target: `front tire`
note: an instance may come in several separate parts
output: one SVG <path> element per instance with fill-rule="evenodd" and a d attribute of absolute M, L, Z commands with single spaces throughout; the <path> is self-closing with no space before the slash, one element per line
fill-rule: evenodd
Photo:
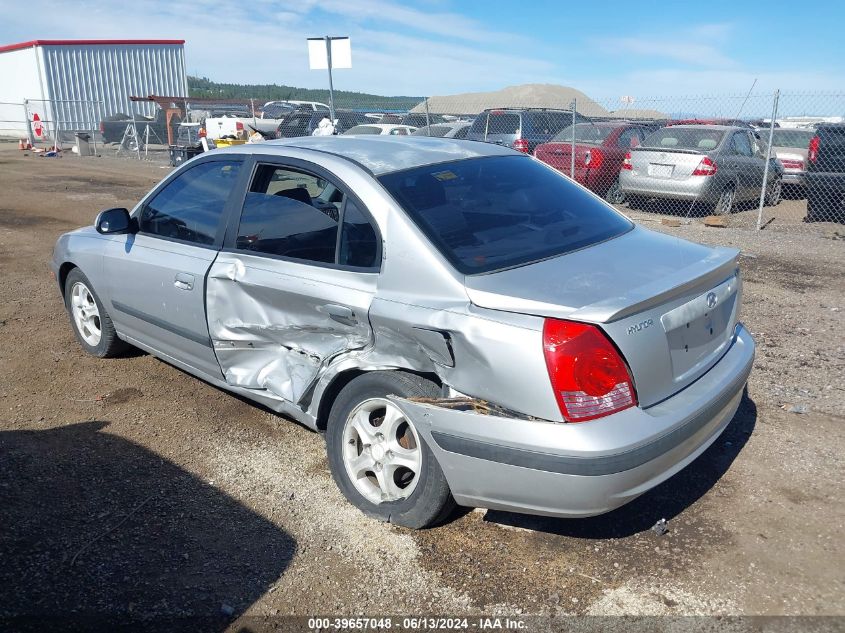
<path fill-rule="evenodd" d="M 379 371 L 364 374 L 354 379 L 342 389 L 332 406 L 326 433 L 328 460 L 334 480 L 346 498 L 367 515 L 380 520 L 415 529 L 426 527 L 445 519 L 455 506 L 443 472 L 414 422 L 406 417 L 386 396 L 395 395 L 403 398 L 418 397 L 436 397 L 440 391 L 434 383 L 418 376 L 398 371 Z"/>
<path fill-rule="evenodd" d="M 75 335 L 80 344 L 87 353 L 96 357 L 103 358 L 116 356 L 127 349 L 128 344 L 118 338 L 109 315 L 89 280 L 77 267 L 69 272 L 65 281 L 65 306 L 68 312 Z"/>

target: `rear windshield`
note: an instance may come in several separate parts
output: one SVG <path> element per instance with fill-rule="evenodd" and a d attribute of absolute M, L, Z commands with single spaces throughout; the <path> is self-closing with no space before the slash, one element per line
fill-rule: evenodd
<path fill-rule="evenodd" d="M 614 126 L 600 126 L 588 123 L 583 123 L 574 125 L 575 131 L 575 140 L 577 143 L 598 144 L 603 143 L 615 128 Z M 573 134 L 573 126 L 570 125 L 555 136 L 553 140 L 558 141 L 571 141 Z"/>
<path fill-rule="evenodd" d="M 810 130 L 775 129 L 773 132 L 773 139 L 772 144 L 774 147 L 797 148 L 807 148 L 811 139 L 814 135 L 814 131 Z M 763 140 L 767 140 L 768 136 L 765 130 L 760 130 L 760 134 Z"/>
<path fill-rule="evenodd" d="M 463 274 L 481 273 L 522 265 L 566 253 L 621 235 L 633 227 L 630 221 L 561 175 L 526 156 L 496 156 L 441 163 L 383 175 L 379 180 L 438 249 Z"/>
<path fill-rule="evenodd" d="M 358 134 L 381 134 L 381 128 L 373 126 L 362 125 L 358 125 L 349 129 L 344 133 L 349 135 Z"/>
<path fill-rule="evenodd" d="M 672 149 L 679 149 L 705 151 L 716 148 L 721 142 L 724 136 L 723 131 L 709 129 L 695 128 L 668 127 L 661 129 L 646 137 L 642 144 L 643 148 Z"/>
<path fill-rule="evenodd" d="M 520 128 L 520 115 L 515 113 L 509 113 L 498 111 L 490 111 L 488 118 L 488 122 L 487 133 L 491 135 L 494 134 L 516 134 Z"/>
<path fill-rule="evenodd" d="M 441 137 L 445 136 L 451 129 L 449 126 L 441 125 L 431 125 L 433 126 L 419 128 L 412 133 L 412 135 Z"/>

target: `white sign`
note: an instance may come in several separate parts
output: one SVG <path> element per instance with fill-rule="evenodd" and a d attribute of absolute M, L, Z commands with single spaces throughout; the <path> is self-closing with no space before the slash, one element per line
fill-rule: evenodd
<path fill-rule="evenodd" d="M 330 38 L 331 54 L 331 64 L 333 69 L 340 68 L 352 68 L 351 53 L 351 43 L 350 38 L 346 37 L 339 38 Z M 310 70 L 324 70 L 328 68 L 328 64 L 326 44 L 325 38 L 307 38 Z"/>
<path fill-rule="evenodd" d="M 633 104 L 635 102 L 635 98 L 632 96 L 626 96 L 628 95 L 620 97 L 620 101 L 622 104 L 629 105 Z"/>

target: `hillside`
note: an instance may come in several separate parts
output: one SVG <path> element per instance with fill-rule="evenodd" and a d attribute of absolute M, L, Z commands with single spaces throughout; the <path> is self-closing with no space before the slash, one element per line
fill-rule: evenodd
<path fill-rule="evenodd" d="M 310 89 L 274 84 L 237 84 L 213 82 L 207 78 L 188 76 L 189 96 L 203 98 L 238 99 L 255 99 L 258 103 L 274 100 L 295 100 L 329 102 L 328 89 Z M 335 106 L 339 108 L 361 108 L 403 110 L 408 110 L 421 102 L 424 98 L 401 96 L 390 97 L 357 92 L 334 90 Z"/>

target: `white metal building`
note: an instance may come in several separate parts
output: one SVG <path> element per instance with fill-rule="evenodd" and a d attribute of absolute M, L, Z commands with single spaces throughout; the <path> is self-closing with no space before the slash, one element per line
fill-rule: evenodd
<path fill-rule="evenodd" d="M 150 102 L 130 102 L 129 96 L 187 96 L 187 82 L 184 52 L 184 40 L 36 40 L 0 47 L 0 136 L 23 137 L 32 127 L 33 118 L 36 113 L 50 135 L 56 125 L 62 131 L 95 130 L 103 117 L 117 113 L 154 115 L 156 105 Z"/>

